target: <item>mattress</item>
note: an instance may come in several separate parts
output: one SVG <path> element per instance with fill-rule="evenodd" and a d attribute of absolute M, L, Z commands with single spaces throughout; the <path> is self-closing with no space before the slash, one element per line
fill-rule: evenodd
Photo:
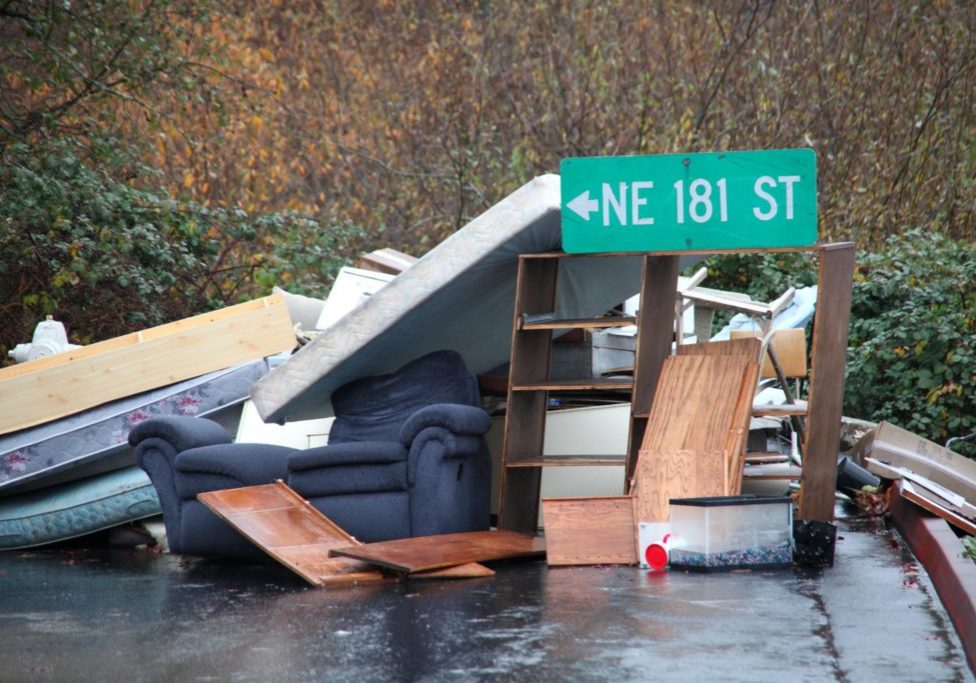
<path fill-rule="evenodd" d="M 545 175 L 533 179 L 450 236 L 395 279 L 351 311 L 255 384 L 251 395 L 261 417 L 270 423 L 332 415 L 329 399 L 335 389 L 353 379 L 393 371 L 405 362 L 437 349 L 453 349 L 461 354 L 472 373 L 484 373 L 509 362 L 518 254 L 561 251 L 560 182 L 557 175 Z M 640 255 L 614 258 L 590 257 L 566 259 L 560 265 L 556 313 L 572 311 L 574 317 L 597 315 L 640 291 Z M 683 259 L 682 267 L 701 259 L 692 257 Z"/>
<path fill-rule="evenodd" d="M 92 409 L 35 427 L 0 436 L 0 498 L 30 490 L 135 465 L 135 454 L 127 442 L 128 433 L 135 424 L 151 417 L 166 415 L 210 415 L 246 400 L 253 383 L 268 372 L 270 364 L 266 358 L 250 362 L 98 406 Z"/>
<path fill-rule="evenodd" d="M 160 507 L 156 492 L 147 475 L 136 466 L 33 492 L 0 500 L 0 549 L 24 548 L 72 538 L 159 514 Z"/>

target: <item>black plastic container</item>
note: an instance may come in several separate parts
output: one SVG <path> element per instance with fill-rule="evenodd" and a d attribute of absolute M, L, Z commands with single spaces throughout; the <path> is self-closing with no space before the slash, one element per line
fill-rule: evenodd
<path fill-rule="evenodd" d="M 828 567 L 833 566 L 837 529 L 835 525 L 829 522 L 795 520 L 793 525 L 794 549 L 794 562 L 799 565 L 818 567 Z"/>
<path fill-rule="evenodd" d="M 862 490 L 864 486 L 878 487 L 881 479 L 845 456 L 838 463 L 836 482 L 836 490 L 846 495 L 851 496 Z"/>

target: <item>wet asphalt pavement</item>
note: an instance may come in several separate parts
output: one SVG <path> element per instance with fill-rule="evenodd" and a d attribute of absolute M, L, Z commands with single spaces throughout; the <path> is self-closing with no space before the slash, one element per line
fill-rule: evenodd
<path fill-rule="evenodd" d="M 130 550 L 72 549 L 0 552 L 0 681 L 444 681 L 463 680 L 574 681 L 973 681 L 958 638 L 928 578 L 897 534 L 879 526 L 841 524 L 834 567 L 703 574 L 653 573 L 624 567 L 548 568 L 540 561 L 495 564 L 496 577 L 470 580 L 412 581 L 402 584 L 334 590 L 315 590 L 273 563 L 234 564 Z"/>

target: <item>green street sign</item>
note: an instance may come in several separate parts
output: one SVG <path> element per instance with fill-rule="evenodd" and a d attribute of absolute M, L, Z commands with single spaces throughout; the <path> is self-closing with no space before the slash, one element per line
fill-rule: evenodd
<path fill-rule="evenodd" d="M 657 155 L 642 156 L 566 158 L 561 163 L 561 208 L 563 249 L 569 253 L 630 252 L 808 246 L 817 241 L 816 156 L 812 149 Z"/>

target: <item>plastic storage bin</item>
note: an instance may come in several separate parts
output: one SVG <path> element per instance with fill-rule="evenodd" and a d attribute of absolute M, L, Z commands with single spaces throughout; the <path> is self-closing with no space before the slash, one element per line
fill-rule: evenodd
<path fill-rule="evenodd" d="M 742 495 L 738 496 L 670 499 L 670 517 L 671 539 L 670 564 L 672 568 L 700 570 L 723 570 L 741 568 L 785 567 L 792 564 L 793 550 L 793 508 L 791 499 L 783 497 Z"/>

